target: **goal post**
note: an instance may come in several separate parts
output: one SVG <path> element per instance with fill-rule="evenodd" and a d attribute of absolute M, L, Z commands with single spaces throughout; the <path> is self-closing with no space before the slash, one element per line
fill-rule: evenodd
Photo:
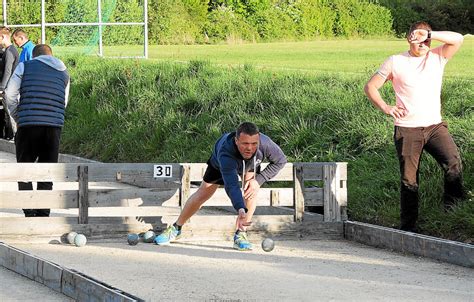
<path fill-rule="evenodd" d="M 148 0 L 72 0 L 48 1 L 2 0 L 2 24 L 11 28 L 23 28 L 27 31 L 34 42 L 47 43 L 57 47 L 60 53 L 95 53 L 101 57 L 136 58 L 148 58 Z"/>

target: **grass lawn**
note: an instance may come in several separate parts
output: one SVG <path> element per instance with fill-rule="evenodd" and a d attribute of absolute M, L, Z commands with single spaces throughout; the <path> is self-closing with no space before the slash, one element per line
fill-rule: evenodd
<path fill-rule="evenodd" d="M 259 68 L 273 70 L 293 70 L 311 73 L 333 73 L 356 74 L 372 73 L 390 55 L 405 51 L 409 48 L 405 39 L 380 39 L 378 40 L 332 40 L 318 41 L 242 44 L 230 45 L 226 44 L 216 45 L 149 45 L 149 60 L 184 62 L 192 60 L 205 60 L 217 65 L 241 65 L 248 64 Z M 464 44 L 459 52 L 446 67 L 445 76 L 452 77 L 474 78 L 474 69 L 471 65 L 474 61 L 474 36 L 466 36 Z M 138 56 L 143 55 L 143 46 L 119 46 L 111 47 L 105 46 L 104 51 L 104 56 Z M 70 52 L 74 50 L 70 48 L 66 49 L 58 48 L 58 53 Z M 433 46 L 440 45 L 434 42 Z"/>

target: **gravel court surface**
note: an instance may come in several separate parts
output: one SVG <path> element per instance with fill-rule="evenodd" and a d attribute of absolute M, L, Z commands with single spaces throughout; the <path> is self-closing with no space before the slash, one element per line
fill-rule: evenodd
<path fill-rule="evenodd" d="M 129 246 L 124 237 L 123 242 L 90 242 L 84 247 L 79 248 L 64 244 L 13 244 L 18 248 L 68 268 L 74 269 L 148 301 L 353 301 L 474 301 L 474 270 L 423 258 L 378 249 L 347 241 L 276 241 L 276 249 L 269 253 L 263 252 L 256 240 L 254 251 L 240 252 L 232 249 L 232 243 L 227 241 L 183 241 L 164 247 L 142 243 L 136 246 Z M 28 301 L 30 294 L 36 301 L 70 301 L 67 297 L 59 294 L 40 284 L 0 267 L 0 301 Z M 13 154 L 0 152 L 0 162 L 16 162 Z M 0 216 L 24 216 L 21 210 L 0 211 Z M 53 210 L 52 216 L 78 215 L 70 210 Z M 16 190 L 16 183 L 5 184 L 3 189 Z M 49 296 L 42 296 L 44 291 Z"/>
<path fill-rule="evenodd" d="M 474 270 L 431 260 L 377 249 L 344 240 L 338 241 L 276 241 L 275 249 L 268 253 L 263 251 L 258 242 L 254 242 L 254 250 L 250 252 L 233 251 L 231 241 L 178 241 L 170 246 L 158 246 L 141 242 L 136 246 L 129 246 L 124 238 L 123 242 L 91 242 L 80 248 L 65 244 L 15 244 L 16 247 L 66 267 L 74 269 L 148 301 L 357 301 L 474 301 Z"/>
<path fill-rule="evenodd" d="M 0 265 L 0 301 L 4 302 L 21 301 L 35 302 L 42 301 L 54 302 L 67 301 L 74 301 L 66 296 L 36 282 L 7 269 Z"/>

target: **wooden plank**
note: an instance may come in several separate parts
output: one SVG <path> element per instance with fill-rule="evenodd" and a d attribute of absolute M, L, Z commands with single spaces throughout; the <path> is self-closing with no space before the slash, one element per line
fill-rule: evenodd
<path fill-rule="evenodd" d="M 203 176 L 207 167 L 207 163 L 183 163 L 183 165 L 189 165 L 191 170 L 190 173 L 190 180 L 195 182 L 202 181 Z M 280 170 L 278 174 L 273 178 L 269 182 L 278 181 L 292 181 L 293 177 L 292 172 L 293 163 L 287 163 L 282 170 Z M 261 169 L 263 170 L 269 163 L 261 163 Z"/>
<path fill-rule="evenodd" d="M 180 186 L 180 176 L 181 164 L 173 164 L 136 163 L 88 163 L 89 171 L 89 181 L 94 182 L 115 182 L 115 181 L 126 184 L 129 184 L 141 187 L 154 188 L 174 188 L 178 189 Z M 171 165 L 172 169 L 172 176 L 165 178 L 154 178 L 154 165 Z"/>
<path fill-rule="evenodd" d="M 273 216 L 259 216 L 261 219 L 253 221 L 252 225 L 248 228 L 249 237 L 251 241 L 270 237 L 280 239 L 306 238 L 311 239 L 342 239 L 343 235 L 343 226 L 342 222 L 320 222 L 311 220 L 295 223 L 293 215 L 281 216 L 277 218 Z M 183 231 L 180 240 L 212 239 L 231 240 L 235 229 L 235 216 L 234 219 L 227 218 L 225 223 L 222 218 L 212 220 L 212 224 L 206 223 L 206 219 L 198 220 L 193 220 L 193 222 L 183 226 Z"/>
<path fill-rule="evenodd" d="M 77 217 L 36 217 L 32 218 L 20 217 L 2 217 L 0 220 L 0 233 L 2 240 L 7 236 L 18 236 L 20 240 L 22 236 L 45 236 L 49 235 L 62 236 L 72 231 L 80 232 L 88 237 L 91 236 L 106 237 L 115 234 L 123 234 L 140 230 L 146 230 L 156 228 L 162 228 L 178 216 L 170 215 L 168 220 L 163 217 L 89 217 L 89 224 L 77 224 Z"/>
<path fill-rule="evenodd" d="M 304 181 L 318 181 L 323 180 L 323 170 L 324 164 L 322 163 L 298 163 L 299 166 L 301 166 L 304 172 Z"/>
<path fill-rule="evenodd" d="M 301 222 L 303 219 L 305 203 L 303 192 L 304 192 L 304 173 L 302 165 L 294 165 L 293 169 L 294 189 L 293 187 L 294 201 L 294 210 L 295 208 L 294 220 L 297 222 Z"/>
<path fill-rule="evenodd" d="M 347 162 L 337 162 L 336 165 L 337 165 L 337 169 L 340 180 L 348 181 L 347 180 Z"/>
<path fill-rule="evenodd" d="M 125 206 L 123 207 L 132 206 L 179 206 L 179 190 L 176 189 L 170 190 L 143 188 L 133 188 L 129 189 L 110 190 L 108 189 L 102 190 L 89 190 L 89 207 L 114 207 Z"/>
<path fill-rule="evenodd" d="M 305 206 L 323 206 L 323 197 L 324 189 L 322 188 L 314 187 L 310 187 L 308 188 L 304 188 L 303 194 L 304 198 L 304 202 Z"/>
<path fill-rule="evenodd" d="M 279 206 L 280 206 L 279 190 L 270 190 L 270 205 L 274 207 Z"/>
<path fill-rule="evenodd" d="M 342 222 L 322 222 L 308 219 L 300 223 L 293 222 L 293 215 L 283 215 L 279 217 L 272 215 L 257 220 L 258 216 L 254 219 L 254 223 L 249 228 L 249 236 L 252 241 L 267 237 L 271 237 L 281 239 L 293 239 L 297 238 L 312 239 L 342 239 L 343 230 L 343 226 Z M 167 224 L 160 223 L 160 221 L 153 221 L 149 223 L 119 224 L 108 224 L 68 225 L 70 224 L 55 225 L 55 230 L 62 230 L 62 232 L 54 231 L 49 233 L 37 234 L 33 233 L 20 235 L 16 234 L 2 234 L 2 239 L 6 242 L 24 242 L 46 243 L 54 241 L 58 241 L 65 242 L 65 235 L 72 230 L 86 235 L 89 240 L 105 240 L 109 239 L 122 240 L 125 245 L 127 233 L 139 233 L 152 229 L 156 232 L 160 232 L 166 228 Z M 235 215 L 215 218 L 211 216 L 198 216 L 192 222 L 184 225 L 182 235 L 180 241 L 209 239 L 213 240 L 220 239 L 232 240 L 233 235 L 235 228 Z M 170 224 L 174 222 L 177 216 L 173 216 L 167 223 Z"/>
<path fill-rule="evenodd" d="M 202 181 L 203 177 L 204 174 L 207 167 L 207 164 L 205 163 L 182 163 L 183 167 L 184 165 L 189 166 L 190 170 L 190 174 L 189 176 L 191 181 L 197 182 L 198 181 Z"/>
<path fill-rule="evenodd" d="M 337 193 L 336 166 L 332 164 L 324 165 L 323 171 L 324 177 L 324 221 L 330 222 L 337 221 L 341 221 L 341 210 L 337 198 Z"/>
<path fill-rule="evenodd" d="M 191 223 L 185 225 L 197 227 L 209 226 L 216 227 L 229 227 L 235 228 L 235 223 L 237 215 L 233 213 L 229 213 L 228 215 L 194 215 Z M 252 228 L 266 226 L 277 223 L 286 223 L 286 224 L 294 222 L 294 215 L 259 215 L 253 217 L 252 222 Z"/>
<path fill-rule="evenodd" d="M 128 189 L 101 189 L 95 190 L 89 189 L 88 193 L 89 197 L 89 207 L 117 207 L 140 206 L 178 206 L 179 197 L 178 190 L 168 190 L 144 188 L 132 188 Z M 34 209 L 42 208 L 63 209 L 78 208 L 78 190 L 59 190 L 55 191 L 39 190 L 34 191 L 5 191 L 0 193 L 0 208 L 9 209 L 21 209 L 25 208 Z"/>
<path fill-rule="evenodd" d="M 0 182 L 11 182 L 22 181 L 26 182 L 31 181 L 50 181 L 73 182 L 77 181 L 77 164 L 46 163 L 0 163 Z"/>
<path fill-rule="evenodd" d="M 190 196 L 191 184 L 190 177 L 190 173 L 191 167 L 188 165 L 182 165 L 181 170 L 181 185 L 179 193 L 179 203 L 182 209 L 183 207 L 184 209 L 185 204 Z"/>
<path fill-rule="evenodd" d="M 279 198 L 279 206 L 293 206 L 293 188 L 260 188 L 257 197 L 257 206 L 269 206 L 271 203 L 271 196 L 272 192 L 278 192 Z M 207 206 L 226 206 L 231 204 L 230 200 L 227 195 L 224 188 L 218 188 L 214 194 L 204 205 Z M 191 188 L 190 190 L 191 194 L 197 191 L 197 188 Z"/>
<path fill-rule="evenodd" d="M 78 199 L 78 203 L 79 213 L 78 222 L 81 224 L 88 224 L 88 210 L 89 206 L 88 191 L 88 166 L 78 166 L 78 178 L 79 182 Z"/>
<path fill-rule="evenodd" d="M 30 209 L 49 208 L 58 209 L 77 208 L 78 204 L 78 190 L 72 190 L 67 191 L 63 190 L 59 191 L 37 190 L 35 191 L 2 191 L 0 195 L 0 208 L 9 209 L 23 209 L 25 208 Z"/>
<path fill-rule="evenodd" d="M 337 190 L 337 200 L 341 208 L 341 220 L 345 221 L 346 220 L 348 219 L 347 208 L 347 163 L 337 163 L 336 180 L 336 185 L 338 185 Z"/>

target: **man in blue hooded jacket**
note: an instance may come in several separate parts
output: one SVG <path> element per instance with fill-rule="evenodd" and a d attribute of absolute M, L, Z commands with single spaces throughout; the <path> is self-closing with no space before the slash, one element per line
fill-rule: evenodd
<path fill-rule="evenodd" d="M 181 228 L 187 220 L 191 218 L 200 208 L 216 191 L 219 185 L 224 185 L 225 190 L 238 214 L 236 222 L 236 232 L 234 236 L 234 248 L 240 250 L 251 250 L 252 246 L 247 237 L 246 228 L 250 225 L 256 206 L 256 197 L 259 189 L 262 184 L 277 175 L 287 162 L 286 158 L 280 147 L 267 136 L 260 132 L 255 124 L 248 122 L 244 122 L 233 132 L 222 135 L 215 144 L 213 152 L 208 162 L 208 166 L 203 177 L 203 181 L 200 187 L 187 201 L 180 215 L 175 223 L 167 228 L 164 232 L 155 238 L 155 243 L 159 245 L 167 245 L 178 238 L 181 233 Z M 264 170 L 260 171 L 260 165 L 265 158 L 270 162 Z M 239 174 L 243 182 L 242 189 L 239 184 Z"/>
<path fill-rule="evenodd" d="M 22 50 L 19 57 L 19 63 L 27 61 L 33 59 L 33 49 L 35 45 L 30 39 L 29 41 L 28 35 L 24 30 L 20 29 L 16 29 L 13 33 L 12 37 L 14 42 L 17 46 L 18 47 L 22 49 Z"/>

